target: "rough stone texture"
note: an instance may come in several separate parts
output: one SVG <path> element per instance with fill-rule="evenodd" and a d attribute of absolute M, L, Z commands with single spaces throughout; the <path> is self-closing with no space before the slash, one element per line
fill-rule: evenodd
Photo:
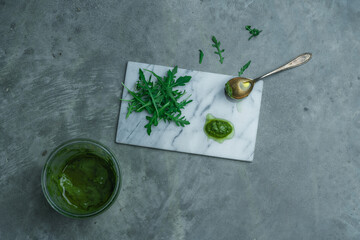
<path fill-rule="evenodd" d="M 209 1 L 87 0 L 62 1 L 0 0 L 0 239 L 277 239 L 360 239 L 360 158 L 360 72 L 359 68 L 360 32 L 360 1 L 275 1 Z M 246 163 L 115 144 L 114 140 L 125 68 L 128 60 L 164 65 L 178 65 L 183 68 L 229 74 L 235 74 L 241 66 L 251 59 L 252 63 L 244 76 L 255 77 L 306 51 L 313 52 L 313 59 L 307 64 L 264 81 L 264 90 L 254 163 Z M 88 220 L 74 220 L 63 217 L 50 208 L 42 194 L 40 186 L 41 169 L 49 153 L 62 142 L 74 137 L 86 137 L 98 140 L 113 150 L 122 166 L 123 188 L 115 204 L 104 214 Z M 226 50 L 224 64 L 220 65 L 209 40 L 215 34 Z M 244 26 L 249 24 L 264 30 L 259 36 L 249 41 Z M 203 49 L 205 56 L 202 65 L 198 65 L 198 49 Z"/>

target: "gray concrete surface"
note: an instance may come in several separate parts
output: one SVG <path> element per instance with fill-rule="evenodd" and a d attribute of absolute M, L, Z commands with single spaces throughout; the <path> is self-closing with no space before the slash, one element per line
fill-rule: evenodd
<path fill-rule="evenodd" d="M 0 0 L 0 239 L 286 239 L 360 239 L 360 158 L 360 54 L 360 1 L 234 1 L 200 1 L 96 0 L 53 1 L 15 0 Z M 313 59 L 306 65 L 273 77 L 265 82 L 254 163 L 247 163 L 115 144 L 114 139 L 126 62 L 130 60 L 228 74 L 234 74 L 249 60 L 253 61 L 244 76 L 255 77 L 306 51 L 313 52 Z M 50 208 L 42 194 L 40 186 L 41 169 L 50 151 L 64 141 L 76 137 L 88 137 L 102 142 L 114 151 L 123 169 L 123 188 L 116 202 L 109 211 L 92 219 L 82 220 L 67 219 Z M 225 49 L 223 65 L 219 64 L 210 44 L 211 35 L 217 36 Z M 248 41 L 249 34 L 243 28 L 248 24 L 264 30 L 257 38 Z M 198 51 L 201 47 L 205 53 L 203 64 L 198 65 Z"/>

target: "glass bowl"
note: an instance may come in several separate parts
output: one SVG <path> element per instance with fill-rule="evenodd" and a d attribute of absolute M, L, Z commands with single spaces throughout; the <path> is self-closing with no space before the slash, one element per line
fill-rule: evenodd
<path fill-rule="evenodd" d="M 114 155 L 103 145 L 95 141 L 88 139 L 73 139 L 62 144 L 55 149 L 49 156 L 42 170 L 41 181 L 42 189 L 45 196 L 51 207 L 61 214 L 67 217 L 78 218 L 85 218 L 97 215 L 103 212 L 113 204 L 119 194 L 121 186 L 121 176 L 120 167 Z"/>

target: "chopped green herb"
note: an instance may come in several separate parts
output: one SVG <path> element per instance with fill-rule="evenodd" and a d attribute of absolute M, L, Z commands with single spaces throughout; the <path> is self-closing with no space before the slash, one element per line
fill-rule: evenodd
<path fill-rule="evenodd" d="M 200 53 L 199 58 L 199 64 L 201 64 L 204 56 L 204 54 L 202 50 L 199 50 L 199 55 Z"/>
<path fill-rule="evenodd" d="M 251 63 L 251 61 L 248 61 L 240 70 L 238 73 L 238 76 L 241 76 L 244 72 L 249 66 Z"/>
<path fill-rule="evenodd" d="M 143 69 L 151 73 L 149 80 L 146 80 L 144 73 L 140 68 L 139 71 L 139 80 L 136 82 L 135 91 L 130 91 L 124 84 L 124 86 L 133 98 L 129 100 L 126 118 L 133 112 L 139 112 L 146 110 L 149 115 L 145 117 L 149 122 L 143 127 L 147 128 L 147 134 L 150 135 L 152 126 L 157 126 L 160 120 L 163 120 L 169 122 L 173 121 L 178 126 L 183 126 L 190 124 L 190 122 L 186 120 L 181 111 L 188 103 L 192 102 L 192 100 L 188 100 L 190 96 L 179 102 L 177 101 L 186 94 L 186 91 L 173 90 L 174 87 L 183 86 L 191 80 L 191 76 L 183 76 L 176 79 L 177 65 L 172 71 L 168 70 L 167 76 L 161 77 L 149 70 Z M 155 82 L 151 81 L 151 76 L 154 76 L 158 80 Z M 120 99 L 124 101 L 126 100 Z"/>
<path fill-rule="evenodd" d="M 263 30 L 259 30 L 255 28 L 251 29 L 251 26 L 247 25 L 249 26 L 245 26 L 245 29 L 249 31 L 249 33 L 253 36 L 249 37 L 248 41 L 249 40 L 253 37 L 258 36 L 262 31 Z"/>
<path fill-rule="evenodd" d="M 221 53 L 223 53 L 225 50 L 224 49 L 220 50 L 220 41 L 216 41 L 218 40 L 214 37 L 216 36 L 212 36 L 212 40 L 214 44 L 211 45 L 217 49 L 217 51 L 213 52 L 218 55 L 219 55 L 220 59 L 219 60 L 222 65 L 223 63 L 224 58 Z"/>
<path fill-rule="evenodd" d="M 216 118 L 211 114 L 209 112 L 206 117 L 206 121 L 203 129 L 208 138 L 212 139 L 222 144 L 225 140 L 230 139 L 234 136 L 235 131 L 234 130 L 234 125 L 230 122 L 224 119 Z"/>

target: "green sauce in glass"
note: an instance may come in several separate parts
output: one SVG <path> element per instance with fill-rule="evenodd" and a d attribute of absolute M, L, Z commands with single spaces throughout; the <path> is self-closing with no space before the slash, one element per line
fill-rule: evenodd
<path fill-rule="evenodd" d="M 207 113 L 206 120 L 204 127 L 204 131 L 208 138 L 212 139 L 220 143 L 224 142 L 225 140 L 230 139 L 234 136 L 234 127 L 232 123 L 224 119 L 216 118 L 212 115 Z"/>
<path fill-rule="evenodd" d="M 58 177 L 58 187 L 64 199 L 71 208 L 82 211 L 95 211 L 105 204 L 114 190 L 116 177 L 109 163 L 96 155 L 89 153 L 85 153 L 80 155 L 75 156 L 68 160 L 62 171 Z"/>

